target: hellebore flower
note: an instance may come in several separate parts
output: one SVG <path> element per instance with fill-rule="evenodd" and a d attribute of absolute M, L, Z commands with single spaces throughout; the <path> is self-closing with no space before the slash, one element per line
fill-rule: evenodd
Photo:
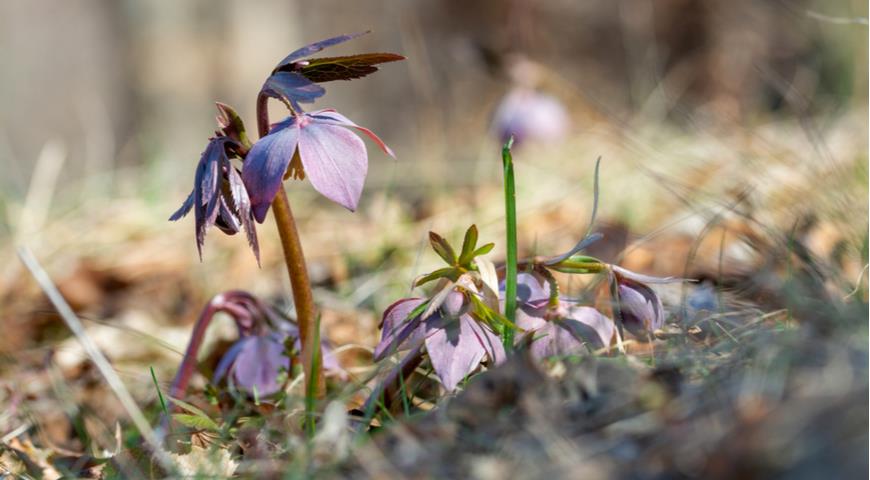
<path fill-rule="evenodd" d="M 242 170 L 242 178 L 251 196 L 251 205 L 254 218 L 261 224 L 286 174 L 302 180 L 306 175 L 316 190 L 328 198 L 352 211 L 356 209 L 362 190 L 367 172 L 368 162 L 366 147 L 362 140 L 347 128 L 354 128 L 371 137 L 386 154 L 395 157 L 393 153 L 373 132 L 354 123 L 334 110 L 328 109 L 289 117 L 271 128 L 271 132 L 255 143 L 248 154 Z"/>
<path fill-rule="evenodd" d="M 530 350 L 533 357 L 540 359 L 558 355 L 565 355 L 591 349 L 597 349 L 609 346 L 614 334 L 614 326 L 613 321 L 591 307 L 578 305 L 577 303 L 560 299 L 556 305 L 551 304 L 549 284 L 534 273 L 519 273 L 518 278 L 518 307 L 516 319 L 517 326 L 532 334 Z"/>
<path fill-rule="evenodd" d="M 517 87 L 508 93 L 501 101 L 495 112 L 493 120 L 493 130 L 503 144 L 513 135 L 515 145 L 527 141 L 547 142 L 561 140 L 567 132 L 570 122 L 566 109 L 557 99 L 549 95 L 541 93 L 526 87 Z"/>
<path fill-rule="evenodd" d="M 226 376 L 234 386 L 246 391 L 255 392 L 261 396 L 267 396 L 277 392 L 281 387 L 279 380 L 282 373 L 290 370 L 290 360 L 284 347 L 291 339 L 294 352 L 301 351 L 297 324 L 291 322 L 274 308 L 247 292 L 236 290 L 222 293 L 214 297 L 200 314 L 178 371 L 170 389 L 170 396 L 181 398 L 196 367 L 196 358 L 207 328 L 215 315 L 221 312 L 228 314 L 236 323 L 240 338 L 227 351 L 219 362 L 214 374 L 213 383 L 217 383 Z M 340 375 L 344 374 L 326 342 L 322 342 L 324 369 Z"/>
<path fill-rule="evenodd" d="M 485 357 L 492 363 L 498 364 L 505 360 L 505 350 L 499 338 L 488 325 L 477 320 L 472 314 L 472 306 L 466 295 L 472 295 L 451 289 L 443 298 L 441 306 L 429 317 L 425 317 L 425 312 L 416 312 L 428 301 L 420 298 L 406 298 L 393 304 L 384 313 L 381 340 L 374 352 L 374 360 L 380 360 L 398 349 L 412 349 L 424 344 L 435 373 L 447 391 L 452 392 L 460 382 L 478 367 Z"/>
<path fill-rule="evenodd" d="M 249 392 L 256 391 L 258 395 L 268 396 L 281 390 L 279 379 L 282 372 L 290 372 L 290 360 L 285 351 L 285 346 L 288 339 L 292 339 L 294 351 L 299 352 L 301 347 L 297 326 L 282 319 L 280 326 L 257 334 L 243 336 L 231 346 L 221 359 L 213 375 L 212 383 L 216 384 L 226 377 L 231 385 Z M 325 342 L 321 345 L 324 371 L 341 373 L 340 365 Z"/>
<path fill-rule="evenodd" d="M 636 273 L 618 266 L 610 265 L 613 273 L 618 297 L 618 305 L 624 326 L 639 340 L 647 340 L 650 334 L 664 326 L 665 318 L 663 306 L 659 297 L 648 284 L 682 282 L 682 279 L 671 277 L 655 277 Z"/>
<path fill-rule="evenodd" d="M 232 235 L 244 228 L 250 246 L 259 262 L 259 250 L 255 225 L 252 219 L 251 201 L 239 171 L 232 165 L 228 151 L 237 156 L 239 150 L 243 148 L 241 142 L 219 133 L 215 137 L 211 138 L 197 165 L 193 190 L 181 206 L 168 220 L 175 221 L 185 216 L 193 209 L 195 220 L 195 236 L 200 259 L 202 258 L 202 248 L 207 228 L 214 225 L 228 235 Z M 220 123 L 225 128 L 236 128 L 228 123 Z M 225 110 L 219 105 L 221 115 L 225 115 Z M 234 130 L 234 136 L 238 136 L 238 132 Z"/>

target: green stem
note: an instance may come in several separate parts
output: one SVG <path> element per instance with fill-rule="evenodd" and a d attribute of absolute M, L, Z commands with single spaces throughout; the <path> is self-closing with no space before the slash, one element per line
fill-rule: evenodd
<path fill-rule="evenodd" d="M 321 368 L 322 362 L 320 350 L 315 342 L 318 335 L 316 329 L 316 311 L 300 239 L 286 193 L 282 186 L 272 202 L 272 210 L 278 230 L 291 285 L 298 322 L 301 347 L 300 355 L 305 378 L 310 380 L 306 384 L 316 386 L 313 391 L 316 397 L 322 397 L 325 389 Z M 267 105 L 268 97 L 261 94 L 257 100 L 257 121 L 259 136 L 262 137 L 268 134 L 269 124 Z"/>
<path fill-rule="evenodd" d="M 511 323 L 515 324 L 517 301 L 516 295 L 517 289 L 517 234 L 516 201 L 515 183 L 511 149 L 513 138 L 511 137 L 503 147 L 502 154 L 504 173 L 505 206 L 506 224 L 506 243 L 507 249 L 505 283 L 505 316 Z M 502 335 L 502 340 L 507 352 L 513 351 L 514 330 L 506 327 Z"/>

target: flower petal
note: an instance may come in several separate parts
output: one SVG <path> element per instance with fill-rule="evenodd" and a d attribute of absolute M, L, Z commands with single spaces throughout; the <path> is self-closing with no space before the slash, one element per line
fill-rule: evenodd
<path fill-rule="evenodd" d="M 418 330 L 419 321 L 414 322 L 414 319 L 408 318 L 412 311 L 426 300 L 418 298 L 409 298 L 400 300 L 391 305 L 384 313 L 381 328 L 381 339 L 373 353 L 374 360 L 378 361 L 400 348 L 407 338 Z M 413 337 L 421 337 L 422 333 Z"/>
<path fill-rule="evenodd" d="M 474 334 L 477 340 L 481 345 L 492 363 L 497 365 L 505 362 L 506 356 L 504 346 L 500 338 L 485 325 L 476 321 L 468 315 L 463 315 L 462 320 L 466 322 Z"/>
<path fill-rule="evenodd" d="M 619 306 L 625 328 L 641 340 L 646 339 L 649 333 L 661 328 L 664 324 L 664 315 L 663 306 L 658 296 L 649 286 L 628 280 L 624 280 L 618 287 L 619 297 Z"/>
<path fill-rule="evenodd" d="M 264 396 L 271 395 L 280 389 L 277 379 L 281 369 L 289 369 L 289 358 L 284 355 L 284 346 L 269 336 L 252 336 L 251 340 L 247 341 L 238 354 L 233 367 L 233 376 L 238 386 L 248 391 L 253 391 L 255 387 L 258 394 Z"/>
<path fill-rule="evenodd" d="M 250 198 L 253 215 L 257 222 L 262 223 L 275 196 L 282 184 L 284 175 L 299 143 L 299 129 L 295 120 L 286 123 L 282 123 L 273 128 L 272 132 L 259 140 L 253 145 L 244 162 L 241 176 Z"/>
<path fill-rule="evenodd" d="M 561 354 L 568 353 L 572 350 L 576 350 L 575 345 L 584 343 L 595 349 L 603 348 L 610 345 L 615 330 L 613 321 L 594 308 L 585 306 L 569 306 L 561 318 L 556 320 L 554 324 L 558 327 L 557 343 Z M 567 333 L 571 338 L 565 337 Z"/>
<path fill-rule="evenodd" d="M 194 191 L 191 192 L 183 203 L 181 207 L 174 213 L 173 213 L 169 219 L 171 221 L 176 221 L 182 218 L 188 214 L 194 203 Z"/>
<path fill-rule="evenodd" d="M 365 145 L 359 137 L 343 127 L 312 122 L 301 128 L 298 142 L 300 156 L 305 172 L 315 189 L 323 195 L 350 210 L 355 211 L 362 192 L 368 165 Z"/>
<path fill-rule="evenodd" d="M 200 260 L 202 256 L 202 248 L 207 227 L 213 224 L 219 212 L 219 163 L 221 156 L 225 157 L 224 142 L 219 138 L 211 140 L 202 154 L 195 173 L 194 194 L 195 236 Z"/>
<path fill-rule="evenodd" d="M 307 103 L 312 103 L 316 99 L 322 96 L 326 93 L 325 89 L 319 85 L 296 73 L 280 71 L 270 76 L 265 82 L 261 90 L 266 95 L 282 100 L 293 103 L 295 108 L 296 102 Z"/>
<path fill-rule="evenodd" d="M 248 341 L 249 341 L 255 337 L 242 337 L 233 344 L 224 354 L 221 358 L 213 374 L 212 383 L 216 384 L 222 380 L 242 349 Z"/>
<path fill-rule="evenodd" d="M 255 223 L 253 221 L 253 215 L 251 209 L 251 201 L 247 190 L 240 174 L 235 168 L 230 165 L 228 167 L 227 179 L 229 183 L 231 196 L 239 219 L 246 233 L 248 242 L 259 264 L 259 249 Z"/>
<path fill-rule="evenodd" d="M 437 376 L 446 390 L 452 392 L 460 382 L 477 367 L 486 353 L 473 331 L 470 322 L 474 321 L 464 315 L 458 319 L 452 319 L 426 337 L 425 341 L 427 353 Z"/>
<path fill-rule="evenodd" d="M 346 117 L 334 110 L 330 109 L 325 109 L 308 114 L 319 123 L 328 124 L 347 127 L 356 129 L 362 132 L 370 138 L 389 156 L 396 158 L 394 152 L 372 131 L 356 124 Z"/>

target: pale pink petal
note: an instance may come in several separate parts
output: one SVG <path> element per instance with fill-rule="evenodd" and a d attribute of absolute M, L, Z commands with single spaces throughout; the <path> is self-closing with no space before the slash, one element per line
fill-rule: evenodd
<path fill-rule="evenodd" d="M 302 163 L 306 174 L 315 189 L 328 198 L 352 211 L 356 209 L 363 187 L 368 167 L 366 148 L 361 139 L 344 127 L 311 122 L 301 128 L 298 147 Z"/>
<path fill-rule="evenodd" d="M 418 331 L 415 325 L 410 325 L 413 319 L 409 318 L 409 314 L 416 308 L 426 300 L 415 298 L 409 298 L 400 300 L 391 305 L 384 313 L 381 328 L 381 339 L 373 353 L 374 360 L 378 361 L 401 347 L 409 337 L 422 339 L 422 333 L 415 335 L 411 335 Z"/>
<path fill-rule="evenodd" d="M 250 196 L 251 209 L 255 219 L 261 224 L 264 220 L 267 212 L 278 190 L 282 187 L 284 175 L 291 160 L 296 150 L 300 135 L 298 125 L 293 123 L 262 138 L 253 145 L 244 162 L 241 175 L 246 188 Z"/>
<path fill-rule="evenodd" d="M 381 149 L 385 153 L 391 157 L 396 158 L 394 153 L 375 133 L 368 129 L 358 125 L 346 117 L 332 109 L 325 109 L 308 114 L 319 123 L 328 124 L 353 128 L 359 130 L 373 140 Z"/>
<path fill-rule="evenodd" d="M 263 336 L 255 336 L 246 342 L 237 355 L 233 368 L 233 376 L 236 383 L 240 388 L 252 392 L 256 388 L 258 395 L 265 396 L 271 395 L 279 390 L 280 386 L 277 381 L 278 376 L 282 369 L 286 371 L 289 367 L 289 359 L 284 354 L 284 346 L 269 337 Z"/>
<path fill-rule="evenodd" d="M 447 391 L 452 392 L 460 382 L 478 366 L 486 353 L 477 339 L 469 324 L 458 319 L 450 319 L 443 327 L 432 332 L 425 340 L 426 350 L 436 374 Z"/>

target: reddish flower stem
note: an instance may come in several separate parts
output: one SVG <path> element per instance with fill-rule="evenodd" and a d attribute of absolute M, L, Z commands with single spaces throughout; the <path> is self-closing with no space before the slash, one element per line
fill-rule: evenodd
<path fill-rule="evenodd" d="M 278 229 L 287 269 L 289 274 L 299 329 L 301 348 L 300 356 L 306 380 L 313 378 L 316 383 L 316 397 L 321 398 L 326 390 L 321 367 L 322 361 L 320 349 L 314 346 L 316 312 L 303 251 L 295 222 L 286 193 L 282 186 L 272 203 L 272 211 Z M 267 105 L 268 97 L 262 94 L 258 96 L 256 107 L 258 132 L 260 137 L 267 135 L 269 130 L 269 122 Z M 312 372 L 314 366 L 318 367 Z"/>

